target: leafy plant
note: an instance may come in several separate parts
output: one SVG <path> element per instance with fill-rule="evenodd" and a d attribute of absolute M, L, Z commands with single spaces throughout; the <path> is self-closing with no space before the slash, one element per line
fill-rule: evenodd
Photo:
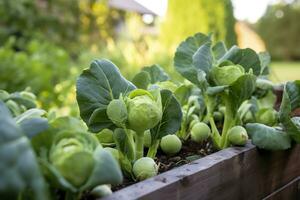
<path fill-rule="evenodd" d="M 46 177 L 52 188 L 56 188 L 67 191 L 67 194 L 74 197 L 80 195 L 85 191 L 90 190 L 97 186 L 104 184 L 117 184 L 122 182 L 122 175 L 117 162 L 110 153 L 104 150 L 94 134 L 88 133 L 85 126 L 77 119 L 69 117 L 64 117 L 56 119 L 50 123 L 50 129 L 36 136 L 32 140 L 33 146 L 38 156 L 45 177 Z"/>
<path fill-rule="evenodd" d="M 135 85 L 124 78 L 114 64 L 107 60 L 96 60 L 91 64 L 90 68 L 84 71 L 78 79 L 77 84 L 77 99 L 80 110 L 80 115 L 92 132 L 98 132 L 106 128 L 113 130 L 114 141 L 119 152 L 119 162 L 125 175 L 132 177 L 134 176 L 132 165 L 139 159 L 143 157 L 144 149 L 144 135 L 146 131 L 150 131 L 151 135 L 151 144 L 149 144 L 148 157 L 154 158 L 160 141 L 163 136 L 176 133 L 180 126 L 181 116 L 181 107 L 171 91 L 162 89 L 156 86 L 158 81 L 165 81 L 169 79 L 167 74 L 158 66 L 145 67 L 134 79 Z M 141 82 L 146 81 L 146 83 Z"/>
<path fill-rule="evenodd" d="M 47 187 L 41 172 L 34 152 L 32 148 L 29 140 L 23 131 L 21 127 L 19 127 L 8 109 L 2 101 L 0 101 L 0 156 L 1 160 L 0 169 L 0 197 L 5 199 L 10 198 L 16 199 L 18 198 L 22 198 L 23 195 L 28 195 L 35 199 L 48 199 L 48 194 Z"/>
<path fill-rule="evenodd" d="M 199 33 L 188 38 L 179 45 L 175 54 L 174 61 L 175 69 L 184 77 L 193 83 L 201 89 L 201 94 L 203 95 L 208 119 L 212 130 L 212 140 L 217 148 L 225 148 L 229 146 L 228 135 L 228 130 L 239 123 L 237 113 L 238 109 L 243 102 L 251 97 L 255 89 L 256 77 L 260 75 L 262 70 L 262 65 L 260 61 L 260 57 L 252 49 L 239 49 L 238 47 L 234 46 L 228 50 L 223 43 L 219 42 L 212 46 L 211 36 Z M 224 123 L 223 125 L 222 134 L 219 133 L 213 115 L 214 111 L 217 106 L 217 99 L 225 105 Z"/>

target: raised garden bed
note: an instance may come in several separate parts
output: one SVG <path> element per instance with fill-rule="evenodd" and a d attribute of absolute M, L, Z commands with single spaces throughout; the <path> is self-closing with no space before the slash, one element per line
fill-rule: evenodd
<path fill-rule="evenodd" d="M 258 149 L 249 143 L 244 147 L 233 147 L 222 150 L 200 159 L 194 161 L 190 163 L 163 173 L 157 176 L 135 184 L 115 192 L 104 199 L 108 200 L 119 199 L 215 199 L 288 199 L 300 199 L 300 193 L 299 185 L 300 181 L 300 145 L 296 145 L 291 149 L 284 151 L 272 152 Z"/>

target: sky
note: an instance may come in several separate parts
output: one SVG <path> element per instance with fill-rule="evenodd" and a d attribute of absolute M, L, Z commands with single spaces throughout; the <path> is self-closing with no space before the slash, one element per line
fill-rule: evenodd
<path fill-rule="evenodd" d="M 269 4 L 273 4 L 278 2 L 281 0 L 232 0 L 232 1 L 234 8 L 234 16 L 239 20 L 246 20 L 250 22 L 250 23 L 254 23 L 265 13 L 266 9 Z M 292 1 L 290 0 L 286 0 L 286 2 Z"/>
<path fill-rule="evenodd" d="M 267 8 L 268 5 L 271 4 L 277 3 L 281 1 L 290 2 L 294 0 L 232 0 L 233 5 L 234 9 L 234 16 L 239 20 L 245 20 L 251 23 L 255 23 L 265 12 Z M 135 1 L 151 10 L 161 17 L 165 16 L 167 9 L 168 0 L 133 0 Z"/>

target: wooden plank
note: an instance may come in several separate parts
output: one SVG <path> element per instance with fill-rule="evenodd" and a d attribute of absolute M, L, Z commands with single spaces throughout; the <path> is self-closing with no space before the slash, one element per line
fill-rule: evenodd
<path fill-rule="evenodd" d="M 300 199 L 300 177 L 298 177 L 286 185 L 279 189 L 274 192 L 263 199 L 264 200 L 280 200 L 285 199 L 290 200 L 295 199 Z"/>
<path fill-rule="evenodd" d="M 104 199 L 110 200 L 115 199 L 145 199 L 149 200 L 154 199 L 223 199 L 261 199 L 287 184 L 300 175 L 300 145 L 296 145 L 291 149 L 279 152 L 271 152 L 258 149 L 249 143 L 244 147 L 236 147 L 228 148 L 172 170 L 168 171 L 157 176 L 138 183 L 125 188 L 112 194 Z"/>

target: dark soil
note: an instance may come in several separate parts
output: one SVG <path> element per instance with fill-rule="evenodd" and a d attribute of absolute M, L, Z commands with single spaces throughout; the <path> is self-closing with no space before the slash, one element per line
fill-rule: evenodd
<path fill-rule="evenodd" d="M 179 166 L 183 165 L 205 156 L 213 153 L 217 151 L 214 149 L 211 141 L 207 141 L 202 143 L 203 144 L 196 143 L 190 140 L 183 142 L 183 145 L 181 150 L 178 154 L 171 156 L 166 156 L 162 151 L 158 150 L 157 154 L 157 158 L 155 160 L 157 164 L 158 162 L 159 168 L 159 174 L 172 169 Z M 137 183 L 137 181 L 134 181 L 125 177 L 124 178 L 123 183 L 120 185 L 113 187 L 112 190 L 115 191 L 119 190 L 133 184 Z"/>

